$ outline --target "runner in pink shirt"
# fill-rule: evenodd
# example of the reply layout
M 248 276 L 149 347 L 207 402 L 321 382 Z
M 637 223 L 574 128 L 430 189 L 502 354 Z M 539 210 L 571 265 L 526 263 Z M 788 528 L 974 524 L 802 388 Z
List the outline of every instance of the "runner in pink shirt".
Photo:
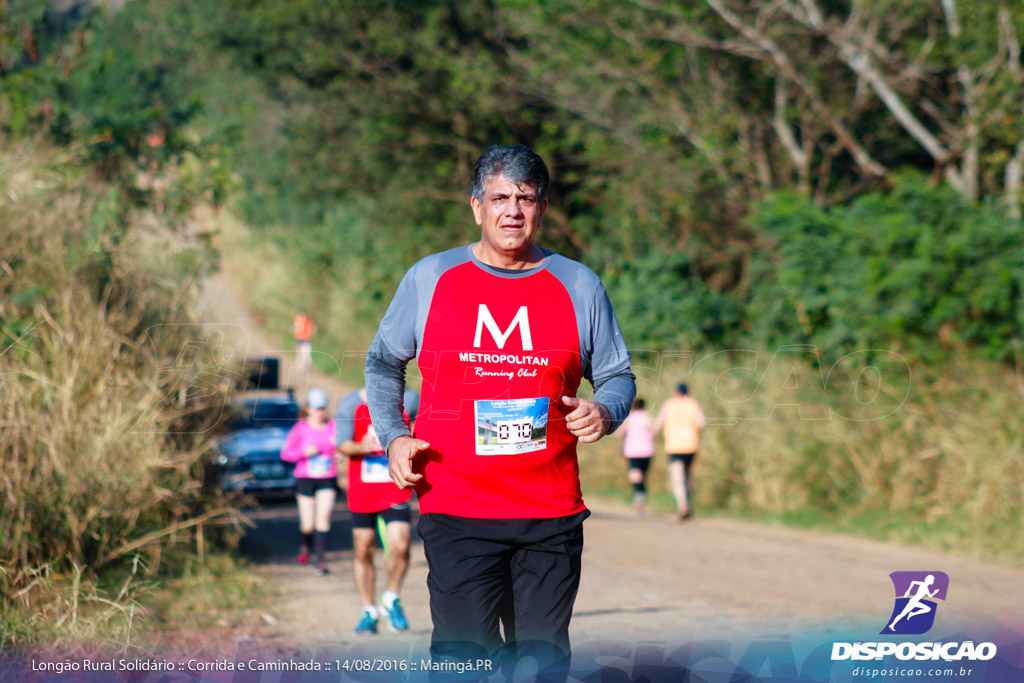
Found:
M 335 421 L 326 419 L 329 400 L 327 394 L 322 389 L 314 388 L 307 393 L 306 404 L 307 416 L 292 427 L 281 453 L 282 460 L 295 463 L 296 493 L 302 538 L 298 559 L 303 565 L 309 561 L 311 548 L 316 552 L 316 572 L 319 576 L 329 572 L 323 559 L 337 491 L 337 468 L 335 462 L 337 451 L 335 440 Z
M 644 514 L 646 498 L 646 475 L 655 451 L 655 440 L 654 421 L 645 408 L 645 400 L 636 397 L 630 413 L 616 434 L 624 439 L 624 454 L 628 464 L 628 480 L 633 486 L 633 503 L 638 514 Z

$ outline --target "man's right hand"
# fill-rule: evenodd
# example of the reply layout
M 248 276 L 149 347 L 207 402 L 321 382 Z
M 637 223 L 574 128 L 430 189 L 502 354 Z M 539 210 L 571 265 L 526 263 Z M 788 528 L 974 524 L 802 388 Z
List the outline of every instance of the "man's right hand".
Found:
M 408 436 L 399 436 L 392 441 L 388 448 L 389 472 L 392 479 L 399 488 L 406 489 L 415 487 L 423 478 L 422 474 L 412 473 L 412 462 L 416 455 L 430 448 L 430 443 Z

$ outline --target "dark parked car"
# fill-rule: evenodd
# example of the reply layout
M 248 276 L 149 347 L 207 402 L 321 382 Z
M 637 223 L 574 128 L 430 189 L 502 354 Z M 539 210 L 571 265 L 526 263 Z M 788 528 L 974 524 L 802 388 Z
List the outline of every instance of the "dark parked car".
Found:
M 291 393 L 283 394 L 261 392 L 257 395 L 243 397 L 234 408 L 235 413 L 228 423 L 230 431 L 221 439 L 217 461 L 220 486 L 227 491 L 242 491 L 259 495 L 291 495 L 294 488 L 294 465 L 281 460 L 280 455 L 290 429 L 298 419 L 300 406 Z

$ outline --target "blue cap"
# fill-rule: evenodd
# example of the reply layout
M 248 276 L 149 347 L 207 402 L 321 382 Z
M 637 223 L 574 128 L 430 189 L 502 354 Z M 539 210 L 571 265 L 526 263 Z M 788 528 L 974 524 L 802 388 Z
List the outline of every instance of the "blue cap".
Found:
M 324 409 L 328 407 L 329 401 L 328 395 L 323 389 L 317 388 L 311 388 L 306 396 L 306 404 L 309 409 Z

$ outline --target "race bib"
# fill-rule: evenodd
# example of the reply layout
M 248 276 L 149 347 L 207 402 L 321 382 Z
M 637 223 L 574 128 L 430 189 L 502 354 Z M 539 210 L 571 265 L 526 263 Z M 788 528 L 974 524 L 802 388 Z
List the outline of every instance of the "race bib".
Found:
M 526 453 L 544 449 L 546 445 L 549 398 L 540 398 L 485 401 L 474 401 L 476 432 L 476 455 L 501 455 Z
M 387 455 L 374 455 L 364 456 L 362 460 L 361 471 L 361 478 L 364 483 L 387 483 L 392 481 L 389 472 L 389 465 Z
M 310 478 L 322 478 L 330 476 L 331 465 L 333 460 L 332 456 L 324 455 L 320 455 L 311 457 L 307 460 L 307 471 Z

